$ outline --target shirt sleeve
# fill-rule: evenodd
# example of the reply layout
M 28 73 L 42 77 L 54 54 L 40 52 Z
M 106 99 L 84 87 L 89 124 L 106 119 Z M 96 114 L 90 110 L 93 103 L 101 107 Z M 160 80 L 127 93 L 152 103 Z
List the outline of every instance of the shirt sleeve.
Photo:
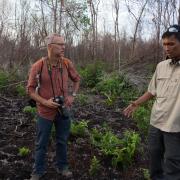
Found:
M 29 94 L 36 91 L 35 90 L 35 89 L 37 85 L 36 74 L 37 76 L 37 69 L 35 65 L 32 65 L 32 66 L 29 72 L 28 80 L 26 90 L 27 94 Z
M 148 93 L 149 91 L 152 95 L 156 96 L 157 92 L 156 94 L 157 84 L 157 66 L 156 69 L 149 84 L 148 89 Z
M 70 79 L 74 82 L 76 82 L 80 81 L 80 76 L 74 66 L 72 62 L 69 62 L 69 64 L 68 71 Z

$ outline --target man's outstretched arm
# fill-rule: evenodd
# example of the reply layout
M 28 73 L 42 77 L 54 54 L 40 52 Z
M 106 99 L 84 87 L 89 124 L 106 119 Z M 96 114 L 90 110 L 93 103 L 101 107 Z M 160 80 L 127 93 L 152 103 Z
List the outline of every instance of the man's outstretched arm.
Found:
M 132 102 L 131 103 L 130 105 L 123 110 L 123 114 L 128 117 L 130 117 L 137 108 L 142 104 L 146 102 L 154 97 L 154 95 L 153 95 L 149 92 L 145 92 L 143 95 L 136 100 Z

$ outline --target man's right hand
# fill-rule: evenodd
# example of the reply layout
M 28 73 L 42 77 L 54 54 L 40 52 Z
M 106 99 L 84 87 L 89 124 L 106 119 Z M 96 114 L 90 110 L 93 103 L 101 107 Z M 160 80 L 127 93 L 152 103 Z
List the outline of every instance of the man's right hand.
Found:
M 138 107 L 138 105 L 137 104 L 133 102 L 134 103 L 132 103 L 127 107 L 123 110 L 123 114 L 127 117 L 129 118 Z
M 54 109 L 57 109 L 60 105 L 52 100 L 54 99 L 52 98 L 48 100 L 44 100 L 42 104 L 47 107 Z

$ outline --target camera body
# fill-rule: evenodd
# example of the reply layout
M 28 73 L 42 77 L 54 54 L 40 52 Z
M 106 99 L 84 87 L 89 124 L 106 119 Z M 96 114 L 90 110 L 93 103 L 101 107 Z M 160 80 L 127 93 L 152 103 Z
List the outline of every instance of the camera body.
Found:
M 55 102 L 59 104 L 60 106 L 58 109 L 62 116 L 66 118 L 69 118 L 70 116 L 70 112 L 68 108 L 64 105 L 64 97 L 62 96 L 57 96 L 52 100 Z
M 55 96 L 57 97 L 53 98 L 53 101 L 60 105 L 61 106 L 65 105 L 64 104 L 64 97 L 62 96 Z

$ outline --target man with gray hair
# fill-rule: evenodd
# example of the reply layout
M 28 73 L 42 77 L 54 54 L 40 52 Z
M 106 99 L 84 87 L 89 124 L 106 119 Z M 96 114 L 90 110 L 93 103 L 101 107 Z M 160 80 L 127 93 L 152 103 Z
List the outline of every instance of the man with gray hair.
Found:
M 71 123 L 69 110 L 73 102 L 77 92 L 79 88 L 80 77 L 74 67 L 72 62 L 68 59 L 64 57 L 65 45 L 64 38 L 56 34 L 50 34 L 46 39 L 47 46 L 48 56 L 42 58 L 33 64 L 30 71 L 29 76 L 27 87 L 27 91 L 31 98 L 36 101 L 37 111 L 37 134 L 35 154 L 35 160 L 34 167 L 32 175 L 31 180 L 37 180 L 41 178 L 45 173 L 45 157 L 47 149 L 48 142 L 53 124 L 54 124 L 56 132 L 56 168 L 57 172 L 67 177 L 72 177 L 72 172 L 68 169 L 67 154 L 67 142 L 70 130 L 70 125 Z M 68 94 L 68 81 L 69 77 L 73 82 L 73 89 L 72 94 Z

